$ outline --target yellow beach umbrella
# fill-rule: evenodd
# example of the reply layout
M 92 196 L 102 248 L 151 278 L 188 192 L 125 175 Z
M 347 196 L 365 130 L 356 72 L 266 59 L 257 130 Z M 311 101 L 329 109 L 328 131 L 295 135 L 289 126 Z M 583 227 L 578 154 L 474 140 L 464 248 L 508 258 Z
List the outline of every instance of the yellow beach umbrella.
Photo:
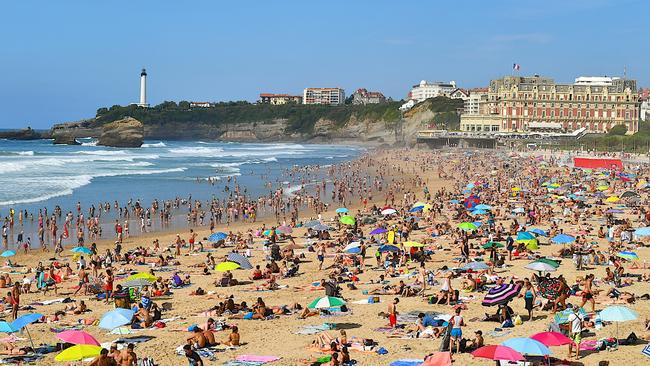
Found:
M 406 241 L 408 242 L 404 242 L 403 245 L 405 247 L 424 247 L 424 244 L 412 241 Z
M 514 187 L 511 189 L 513 192 L 517 192 L 521 191 L 521 188 L 520 187 Z
M 241 266 L 237 263 L 233 262 L 223 262 L 216 265 L 215 268 L 216 271 L 223 272 L 237 269 Z
M 142 279 L 143 279 L 147 280 L 151 282 L 155 282 L 157 279 L 155 276 L 149 273 L 145 272 L 139 272 L 141 273 L 137 273 L 128 277 L 127 280 Z
M 102 347 L 94 345 L 80 344 L 81 345 L 76 345 L 66 349 L 55 357 L 55 360 L 60 362 L 71 361 L 77 361 L 82 359 L 95 357 L 99 355 Z
M 597 187 L 597 190 L 602 191 L 608 190 L 609 188 L 609 187 L 605 185 L 601 185 Z
M 606 202 L 610 203 L 614 203 L 619 201 L 620 199 L 619 197 L 615 196 L 611 196 L 606 199 Z

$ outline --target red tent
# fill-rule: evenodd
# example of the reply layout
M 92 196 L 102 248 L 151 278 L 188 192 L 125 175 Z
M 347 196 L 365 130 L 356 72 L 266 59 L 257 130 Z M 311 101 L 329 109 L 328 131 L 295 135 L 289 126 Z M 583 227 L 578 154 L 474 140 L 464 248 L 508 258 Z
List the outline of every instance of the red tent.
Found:
M 622 163 L 620 159 L 611 159 L 589 158 L 579 158 L 575 157 L 574 160 L 574 166 L 578 168 L 600 169 L 610 169 L 614 168 L 619 169 L 623 169 Z

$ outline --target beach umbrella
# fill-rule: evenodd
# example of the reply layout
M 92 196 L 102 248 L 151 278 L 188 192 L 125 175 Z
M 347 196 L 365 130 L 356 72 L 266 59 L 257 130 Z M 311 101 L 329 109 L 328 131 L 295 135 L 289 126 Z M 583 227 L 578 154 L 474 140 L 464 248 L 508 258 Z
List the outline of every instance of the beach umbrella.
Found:
M 564 234 L 558 234 L 551 239 L 552 242 L 559 244 L 564 244 L 571 243 L 575 241 L 575 238 L 572 236 Z
M 18 329 L 13 328 L 10 323 L 9 323 L 5 321 L 0 321 L 0 332 L 5 333 L 13 333 L 18 331 Z
M 609 209 L 605 212 L 607 213 L 614 214 L 619 214 L 624 212 L 623 210 L 619 209 Z
M 336 297 L 325 296 L 323 297 L 317 298 L 310 303 L 307 307 L 311 309 L 318 309 L 335 307 L 339 307 L 346 304 L 346 303 L 343 299 Z
M 338 208 L 334 211 L 337 213 L 348 213 L 349 211 L 350 210 L 344 207 L 340 207 L 342 208 Z
M 615 196 L 611 196 L 609 197 L 608 197 L 605 201 L 609 203 L 614 203 L 619 201 L 620 199 L 619 197 Z
M 365 217 L 361 219 L 361 220 L 363 224 L 373 224 L 377 222 L 377 219 L 372 217 Z
M 151 281 L 147 279 L 142 278 L 138 278 L 136 279 L 128 280 L 122 283 L 123 288 L 138 288 L 146 286 L 149 286 L 155 282 L 156 281 Z
M 628 251 L 621 251 L 616 254 L 616 256 L 628 260 L 635 261 L 639 259 L 638 255 L 634 252 Z
M 145 272 L 139 272 L 128 277 L 127 280 L 142 279 L 148 280 L 152 282 L 154 282 L 158 279 L 155 276 L 149 273 Z
M 460 201 L 456 199 L 452 199 L 451 201 L 450 199 L 450 203 L 455 204 L 459 204 L 460 202 Z
M 312 227 L 313 230 L 318 231 L 326 231 L 330 230 L 330 227 L 326 225 L 321 223 L 321 224 L 316 225 Z
M 605 185 L 599 185 L 597 188 L 598 191 L 602 191 L 601 192 L 609 189 L 609 186 Z
M 208 240 L 211 242 L 217 242 L 223 240 L 225 240 L 227 237 L 229 235 L 223 232 L 218 232 L 211 234 L 208 238 Z
M 489 345 L 477 349 L 471 353 L 472 356 L 478 358 L 484 358 L 493 360 L 516 361 L 523 361 L 524 357 L 520 353 L 513 349 L 509 347 L 501 345 Z
M 467 222 L 463 222 L 459 224 L 458 223 L 457 227 L 464 230 L 473 230 L 477 229 L 477 226 L 473 223 Z
M 427 357 L 424 362 L 418 366 L 452 366 L 451 352 L 437 352 Z
M 240 266 L 238 263 L 226 261 L 227 262 L 222 262 L 216 265 L 215 268 L 216 271 L 223 272 L 234 270 L 240 268 Z
M 571 339 L 567 337 L 563 334 L 558 332 L 542 332 L 531 336 L 530 338 L 538 341 L 548 347 L 555 346 L 560 346 L 575 343 Z
M 322 224 L 322 222 L 318 220 L 311 220 L 304 224 L 304 227 L 309 228 L 311 228 L 317 225 Z
M 19 317 L 11 323 L 11 327 L 14 329 L 19 330 L 26 326 L 39 320 L 44 316 L 43 314 L 35 313 L 28 313 Z
M 59 362 L 72 361 L 76 361 L 88 358 L 97 357 L 100 353 L 102 348 L 101 346 L 85 344 L 79 344 L 66 349 L 57 355 L 56 354 L 55 360 Z
M 557 268 L 560 266 L 560 263 L 557 261 L 553 259 L 547 258 L 540 258 L 534 261 L 536 262 L 540 262 L 545 263 L 554 267 Z
M 548 234 L 543 230 L 538 228 L 534 228 L 530 230 L 531 233 L 539 235 L 546 237 Z
M 0 254 L 0 257 L 10 257 L 16 255 L 16 252 L 13 250 L 7 250 Z
M 552 272 L 557 270 L 557 267 L 548 264 L 544 262 L 535 261 L 526 265 L 525 268 L 536 271 L 545 272 Z
M 417 207 L 413 207 L 407 212 L 418 212 L 423 210 L 424 208 L 424 206 L 415 206 Z
M 482 306 L 492 306 L 496 305 L 505 304 L 518 295 L 521 289 L 521 287 L 515 284 L 501 284 L 503 285 L 496 286 L 490 289 L 484 298 L 482 302 Z
M 84 331 L 80 330 L 67 330 L 56 334 L 56 338 L 68 343 L 71 343 L 76 345 L 81 344 L 90 345 L 94 345 L 99 346 L 100 344 L 92 335 Z
M 380 247 L 379 245 L 378 251 L 382 253 L 385 252 L 397 252 L 400 250 L 397 246 L 393 245 L 381 245 Z
M 520 207 L 518 207 L 514 209 L 511 211 L 514 213 L 523 213 L 525 212 L 524 208 Z
M 130 323 L 134 315 L 135 314 L 133 310 L 120 308 L 117 308 L 104 314 L 100 320 L 99 325 L 100 328 L 112 330 L 116 328 Z
M 505 245 L 501 243 L 497 242 L 487 242 L 489 243 L 485 243 L 482 247 L 484 249 L 491 249 L 492 247 L 499 248 L 504 247 Z
M 424 247 L 425 245 L 421 243 L 412 241 L 408 241 L 401 244 L 405 247 Z
M 279 226 L 276 230 L 283 234 L 291 234 L 293 230 L 291 227 L 286 225 L 281 225 L 283 226 Z
M 529 240 L 533 240 L 536 239 L 534 235 L 533 234 L 529 232 L 521 231 L 522 232 L 518 232 L 516 240 L 517 242 L 521 242 Z
M 343 216 L 339 219 L 340 223 L 344 224 L 345 225 L 355 225 L 356 221 L 356 220 L 353 216 L 345 215 L 347 216 Z
M 376 228 L 370 232 L 370 235 L 376 235 L 386 233 L 387 231 L 389 231 L 384 228 Z
M 519 187 L 514 187 L 510 189 L 514 192 L 518 192 L 521 191 L 521 188 Z
M 475 210 L 490 210 L 493 208 L 489 205 L 485 204 L 479 204 L 474 207 Z
M 353 254 L 357 254 L 361 252 L 360 243 L 358 242 L 353 242 L 349 244 L 343 249 L 344 252 Z
M 397 212 L 398 211 L 393 208 L 388 208 L 381 210 L 381 214 L 386 216 L 387 215 L 391 215 L 397 213 Z
M 426 203 L 421 201 L 419 201 L 415 203 L 411 206 L 414 207 L 421 207 L 426 205 Z
M 637 197 L 641 196 L 637 193 L 632 191 L 626 191 L 619 197 L 624 198 Z
M 227 259 L 232 262 L 239 264 L 240 268 L 243 269 L 252 269 L 253 267 L 248 258 L 238 253 L 237 253 L 232 252 L 227 254 Z
M 621 322 L 630 321 L 638 319 L 639 315 L 637 312 L 631 309 L 624 306 L 610 306 L 600 311 L 599 316 L 602 321 L 616 322 L 616 337 L 618 341 L 618 323 Z
M 489 265 L 484 262 L 470 262 L 465 264 L 462 268 L 464 270 L 471 270 L 476 271 L 485 270 L 490 268 Z
M 514 338 L 504 341 L 501 345 L 509 347 L 524 355 L 544 356 L 552 354 L 551 350 L 546 346 L 542 343 L 534 339 L 522 337 L 520 338 Z
M 476 209 L 474 210 L 469 212 L 473 215 L 484 215 L 488 213 L 487 211 L 478 209 Z
M 463 204 L 465 208 L 470 209 L 479 204 L 480 204 L 480 200 L 478 196 L 474 195 L 471 195 L 464 200 Z
M 265 230 L 262 234 L 262 235 L 266 236 L 270 236 L 272 232 L 273 231 L 270 229 Z M 272 230 L 276 233 L 274 234 L 280 234 L 280 230 L 279 232 L 276 228 L 276 230 Z
M 642 227 L 644 228 L 639 228 L 635 230 L 634 235 L 639 236 L 637 237 L 650 236 L 650 227 Z
M 92 250 L 86 247 L 78 246 L 70 250 L 72 251 L 72 252 L 81 254 L 85 254 L 89 255 L 93 254 Z

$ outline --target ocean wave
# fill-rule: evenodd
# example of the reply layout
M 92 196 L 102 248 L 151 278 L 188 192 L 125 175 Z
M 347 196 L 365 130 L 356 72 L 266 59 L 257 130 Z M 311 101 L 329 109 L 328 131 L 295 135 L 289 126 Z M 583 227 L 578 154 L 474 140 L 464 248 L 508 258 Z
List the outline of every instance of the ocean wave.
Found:
M 271 158 L 267 158 L 261 159 L 265 162 L 276 162 L 278 161 L 276 157 L 269 157 Z
M 32 156 L 34 155 L 34 151 L 0 151 L 0 156 Z
M 126 165 L 126 166 L 131 167 L 142 167 L 153 166 L 154 164 L 150 162 L 142 161 L 143 162 L 138 162 L 127 164 Z
M 223 149 L 218 147 L 181 147 L 179 148 L 174 148 L 168 149 L 168 152 L 172 154 L 172 155 L 190 157 L 214 157 L 223 156 Z
M 107 150 L 103 149 L 101 150 L 89 150 L 79 151 L 73 152 L 77 154 L 90 155 L 127 155 L 127 151 L 123 150 Z
M 160 141 L 162 142 L 152 143 L 146 143 L 141 145 L 142 148 L 161 147 L 165 147 L 167 146 L 164 142 Z
M 92 140 L 87 142 L 83 142 L 82 141 L 81 146 L 97 146 L 98 142 L 98 140 Z
M 87 174 L 64 177 L 59 177 L 55 180 L 53 185 L 46 187 L 50 193 L 39 195 L 35 197 L 16 198 L 12 200 L 0 201 L 0 206 L 30 203 L 35 203 L 57 197 L 72 195 L 75 189 L 78 189 L 91 183 L 94 178 L 122 176 L 139 175 L 147 175 L 171 173 L 176 172 L 183 172 L 188 168 L 182 167 L 177 168 L 150 170 L 123 170 L 112 172 L 107 172 L 96 174 Z

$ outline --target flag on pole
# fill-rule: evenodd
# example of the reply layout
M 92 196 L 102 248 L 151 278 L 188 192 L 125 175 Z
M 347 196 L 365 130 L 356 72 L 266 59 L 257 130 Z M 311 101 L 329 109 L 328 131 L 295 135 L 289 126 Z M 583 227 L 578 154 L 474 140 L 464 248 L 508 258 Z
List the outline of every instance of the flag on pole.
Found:
M 513 66 L 513 70 L 515 71 L 519 71 L 520 69 L 520 65 L 516 63 L 514 63 Z

